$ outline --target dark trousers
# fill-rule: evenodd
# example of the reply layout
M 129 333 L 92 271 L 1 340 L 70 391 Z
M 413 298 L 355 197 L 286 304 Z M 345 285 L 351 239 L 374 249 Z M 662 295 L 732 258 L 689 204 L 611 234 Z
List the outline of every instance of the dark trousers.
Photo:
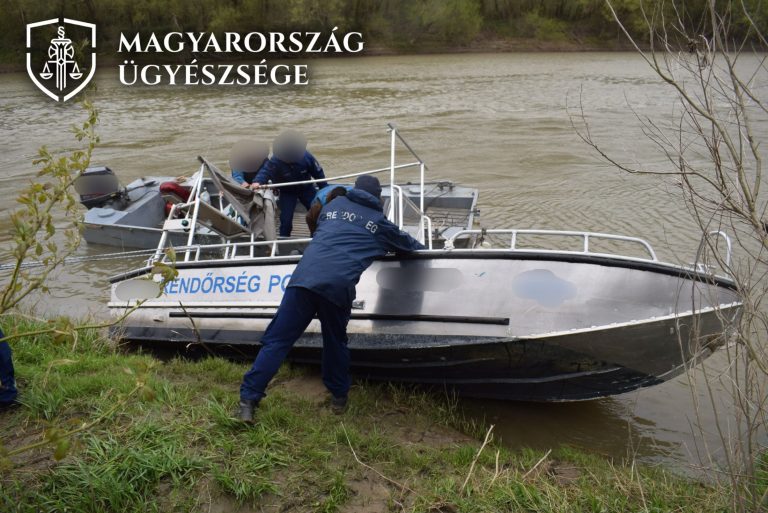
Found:
M 294 211 L 298 200 L 309 210 L 312 201 L 316 193 L 314 187 L 307 187 L 296 191 L 281 191 L 279 196 L 280 222 L 279 235 L 287 237 L 291 235 Z
M 15 401 L 17 396 L 17 390 L 15 385 L 14 370 L 12 359 L 12 352 L 8 343 L 4 341 L 0 343 L 0 404 L 5 403 L 11 403 Z M 0 330 L 0 338 L 4 337 L 2 330 Z
M 275 316 L 268 326 L 261 340 L 262 346 L 250 370 L 245 374 L 240 389 L 240 399 L 258 401 L 265 396 L 265 389 L 278 370 L 293 345 L 303 333 L 316 314 L 321 324 L 323 341 L 322 360 L 322 379 L 327 389 L 336 397 L 346 397 L 350 388 L 349 365 L 350 360 L 346 330 L 352 308 L 341 308 L 313 291 L 299 287 L 287 287 L 281 303 Z

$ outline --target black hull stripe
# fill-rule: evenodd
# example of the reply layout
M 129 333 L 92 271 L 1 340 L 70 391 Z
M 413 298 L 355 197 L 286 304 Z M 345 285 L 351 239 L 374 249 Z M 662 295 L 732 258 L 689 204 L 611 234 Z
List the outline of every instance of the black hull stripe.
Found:
M 352 312 L 351 318 L 357 320 L 378 320 L 412 322 L 415 321 L 432 322 L 453 323 L 460 323 L 508 326 L 510 321 L 510 318 L 491 317 L 449 316 L 427 315 L 370 314 Z M 169 317 L 174 318 L 202 318 L 215 319 L 219 318 L 224 319 L 272 319 L 275 314 L 270 312 L 194 312 L 188 311 L 188 313 L 175 311 L 169 313 Z

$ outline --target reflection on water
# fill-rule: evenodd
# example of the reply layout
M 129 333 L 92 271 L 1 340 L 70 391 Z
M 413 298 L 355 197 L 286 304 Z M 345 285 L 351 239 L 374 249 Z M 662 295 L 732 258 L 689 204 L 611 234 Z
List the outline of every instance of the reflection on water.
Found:
M 312 60 L 311 86 L 287 88 L 125 87 L 118 83 L 115 69 L 98 71 L 94 101 L 100 112 L 100 144 L 93 161 L 111 166 L 125 183 L 144 175 L 188 175 L 197 170 L 196 155 L 203 155 L 220 164 L 225 162 L 232 144 L 239 139 L 261 137 L 270 140 L 286 126 L 306 133 L 310 148 L 331 175 L 386 166 L 389 153 L 386 122 L 395 122 L 428 164 L 432 178 L 445 178 L 480 188 L 481 226 L 586 230 L 640 236 L 650 241 L 663 261 L 690 263 L 698 245 L 697 230 L 682 205 L 658 178 L 623 175 L 597 161 L 574 133 L 566 108 L 578 106 L 580 94 L 594 136 L 623 160 L 659 166 L 664 160 L 643 136 L 628 105 L 648 116 L 662 118 L 672 113 L 674 101 L 666 87 L 653 78 L 639 58 L 630 54 L 550 54 L 416 56 Z M 547 447 L 567 442 L 618 457 L 635 454 L 647 461 L 659 460 L 681 466 L 697 461 L 692 427 L 698 423 L 685 376 L 669 383 L 616 398 L 585 403 L 551 404 L 464 402 L 468 413 L 497 423 L 506 444 Z M 3 150 L 0 154 L 0 209 L 7 213 L 19 188 L 35 173 L 30 162 L 41 144 L 55 150 L 74 147 L 68 128 L 84 117 L 75 103 L 55 104 L 38 92 L 24 74 L 0 74 L 0 126 Z M 109 276 L 135 266 L 138 262 L 107 261 L 72 265 L 55 277 L 53 300 L 41 300 L 40 308 L 52 312 L 103 315 Z M 0 242 L 6 245 L 11 233 L 6 214 L 0 217 Z M 112 252 L 116 249 L 82 246 L 79 256 Z M 753 120 L 765 134 L 766 119 Z M 713 414 L 702 411 L 704 427 Z M 705 440 L 717 439 L 709 428 Z
M 614 397 L 584 402 L 558 403 L 522 403 L 495 401 L 461 400 L 462 410 L 471 418 L 481 419 L 496 426 L 494 430 L 509 447 L 533 447 L 544 450 L 566 445 L 593 451 L 619 459 L 638 459 L 647 463 L 657 463 L 692 476 L 702 476 L 708 474 L 703 470 L 724 462 L 724 455 L 717 427 L 718 417 L 733 430 L 733 409 L 729 405 L 728 385 L 717 381 L 727 363 L 726 355 L 721 351 L 709 358 L 705 365 L 710 378 L 708 383 L 703 372 L 698 370 L 653 387 Z M 708 384 L 713 387 L 714 399 L 710 396 Z
M 651 460 L 663 455 L 670 455 L 676 451 L 675 444 L 654 436 L 655 424 L 651 421 L 633 416 L 626 403 L 621 400 L 608 398 L 594 401 L 566 403 L 518 403 L 498 401 L 465 402 L 464 411 L 474 417 L 484 418 L 488 424 L 495 424 L 494 432 L 501 436 L 507 446 L 514 448 L 530 447 L 541 450 L 553 448 L 560 444 L 574 446 L 617 458 L 640 458 Z M 557 438 L 552 437 L 552 433 L 558 433 Z

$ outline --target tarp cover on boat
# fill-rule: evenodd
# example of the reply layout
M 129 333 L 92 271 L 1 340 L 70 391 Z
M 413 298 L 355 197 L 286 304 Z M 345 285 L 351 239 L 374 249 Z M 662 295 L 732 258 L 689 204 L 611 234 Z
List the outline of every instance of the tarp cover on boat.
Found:
M 275 201 L 271 191 L 267 190 L 254 191 L 237 183 L 213 164 L 203 157 L 197 157 L 206 166 L 216 187 L 244 221 L 249 231 L 257 237 L 262 236 L 266 240 L 276 240 L 277 234 L 275 212 Z

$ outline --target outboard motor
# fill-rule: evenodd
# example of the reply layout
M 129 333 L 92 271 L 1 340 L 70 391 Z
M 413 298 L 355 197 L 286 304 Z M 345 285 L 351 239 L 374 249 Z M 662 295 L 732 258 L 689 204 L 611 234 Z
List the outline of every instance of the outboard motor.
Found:
M 126 201 L 126 193 L 120 186 L 118 179 L 111 169 L 105 166 L 93 166 L 86 169 L 81 176 L 77 178 L 74 184 L 75 191 L 80 195 L 80 203 L 89 209 L 97 207 L 103 207 L 111 203 L 122 203 Z

